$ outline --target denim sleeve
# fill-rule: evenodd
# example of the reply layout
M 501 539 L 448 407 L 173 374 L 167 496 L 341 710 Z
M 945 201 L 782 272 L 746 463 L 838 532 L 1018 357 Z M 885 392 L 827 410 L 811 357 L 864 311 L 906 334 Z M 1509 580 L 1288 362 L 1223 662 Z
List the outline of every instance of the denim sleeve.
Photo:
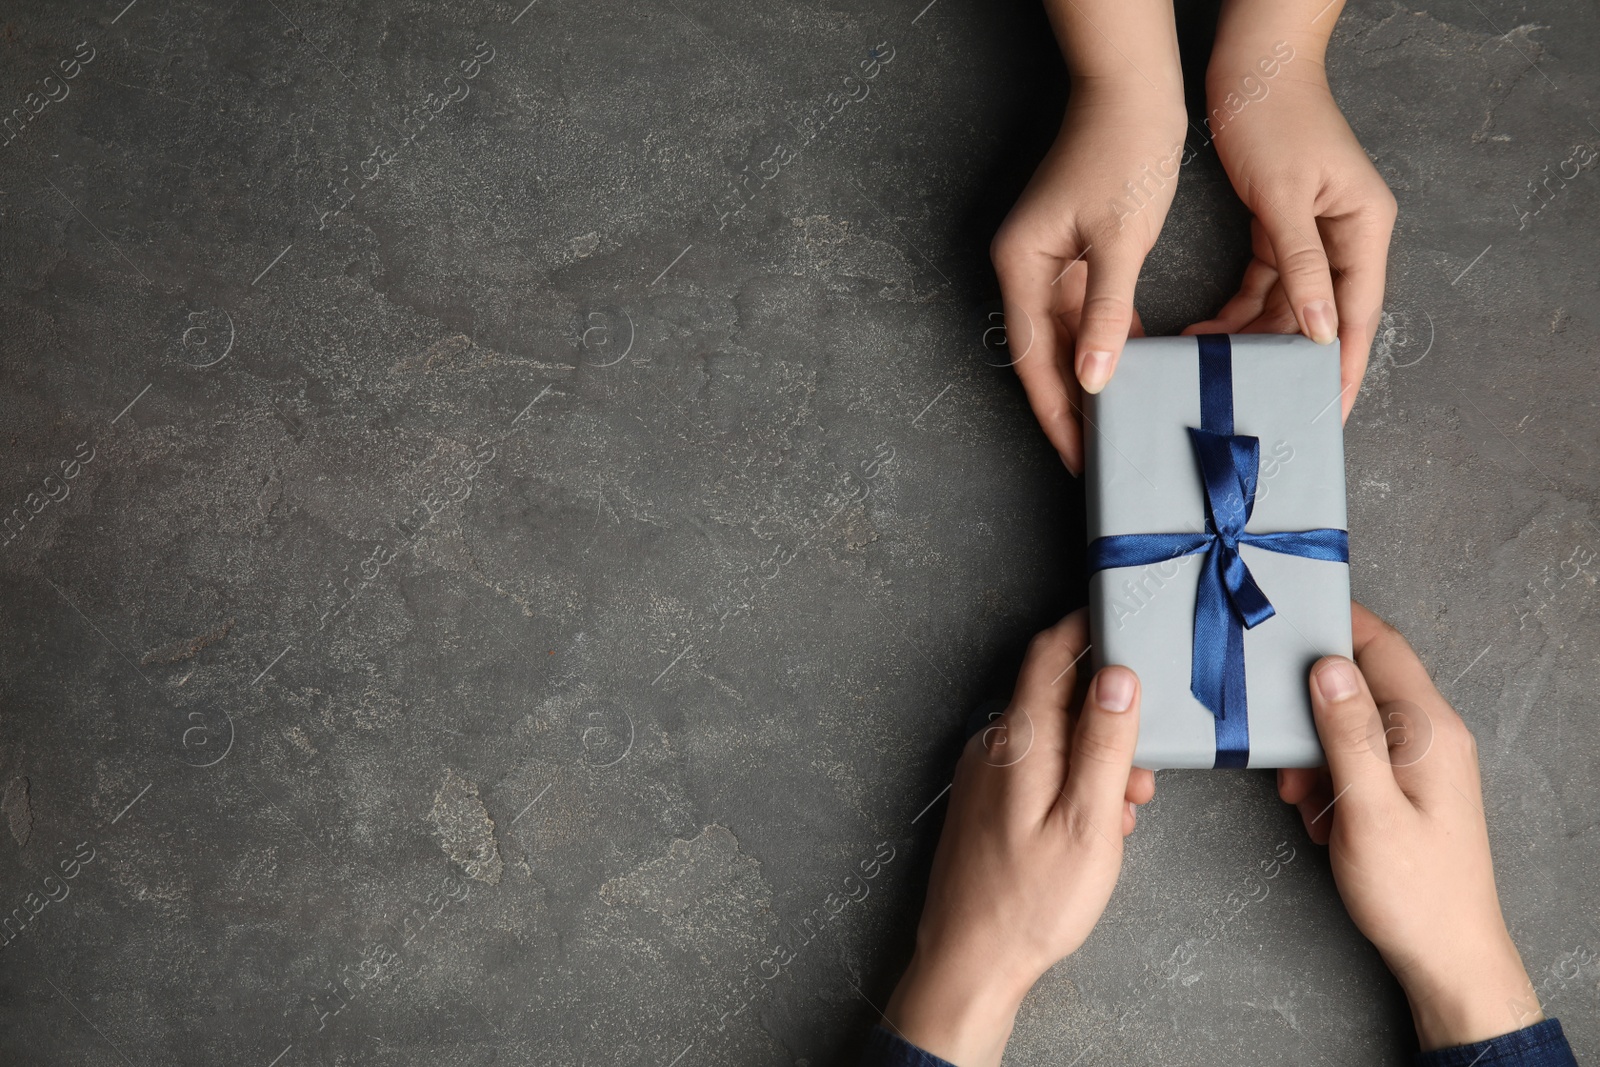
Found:
M 1415 1059 L 1415 1067 L 1577 1067 L 1576 1063 L 1559 1021 L 1551 1018 L 1517 1031 L 1488 1040 L 1418 1054 Z M 914 1059 L 905 1063 L 918 1063 Z
M 954 1067 L 950 1063 L 921 1049 L 880 1025 L 875 1026 L 868 1037 L 859 1067 Z

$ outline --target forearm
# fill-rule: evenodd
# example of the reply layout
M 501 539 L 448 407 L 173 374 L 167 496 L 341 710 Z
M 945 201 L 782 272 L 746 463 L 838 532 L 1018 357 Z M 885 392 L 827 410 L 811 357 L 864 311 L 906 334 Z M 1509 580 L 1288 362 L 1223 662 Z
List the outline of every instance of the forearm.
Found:
M 1183 83 L 1172 0 L 1044 0 L 1044 5 L 1075 88 L 1100 87 L 1128 95 L 1130 102 L 1153 103 L 1183 109 Z

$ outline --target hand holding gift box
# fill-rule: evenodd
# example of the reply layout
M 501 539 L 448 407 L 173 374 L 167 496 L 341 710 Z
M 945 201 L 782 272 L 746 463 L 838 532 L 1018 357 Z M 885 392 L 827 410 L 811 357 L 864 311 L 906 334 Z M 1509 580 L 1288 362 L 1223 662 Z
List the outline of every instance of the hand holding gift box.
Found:
M 1145 709 L 1135 762 L 1142 767 L 1297 767 L 1323 763 L 1304 682 L 1308 667 L 1323 655 L 1351 653 L 1338 347 L 1283 335 L 1204 336 L 1131 340 L 1117 376 L 1086 408 L 1092 622 L 1097 662 L 1130 666 L 1144 683 Z M 1263 448 L 1293 461 L 1276 465 L 1271 494 L 1260 492 Z

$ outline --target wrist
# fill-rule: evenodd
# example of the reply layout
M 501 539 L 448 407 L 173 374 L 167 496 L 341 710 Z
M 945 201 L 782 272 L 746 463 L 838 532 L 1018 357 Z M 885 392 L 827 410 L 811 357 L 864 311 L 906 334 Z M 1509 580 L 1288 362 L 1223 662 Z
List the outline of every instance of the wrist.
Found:
M 1303 112 L 1308 105 L 1307 94 L 1319 96 L 1331 105 L 1332 97 L 1320 59 L 1311 57 L 1284 37 L 1270 41 L 1254 42 L 1229 52 L 1215 50 L 1206 77 L 1206 113 L 1204 121 L 1209 136 L 1215 138 L 1238 117 L 1246 113 L 1254 117 L 1276 110 L 1281 114 Z M 1270 99 L 1275 95 L 1285 96 L 1282 100 Z
M 1484 1041 L 1525 1027 L 1544 1019 L 1537 995 L 1516 950 L 1506 934 L 1502 943 L 1494 946 L 1479 960 L 1456 960 L 1432 975 L 1418 971 L 1400 978 L 1406 992 L 1421 1049 L 1427 1051 Z
M 1080 74 L 1074 73 L 1070 78 L 1071 89 L 1067 106 L 1068 115 L 1075 109 L 1123 114 L 1137 121 L 1140 126 L 1160 130 L 1182 130 L 1187 120 L 1185 101 L 1181 87 L 1151 86 L 1137 77 Z
M 1232 92 L 1246 97 L 1269 91 L 1276 85 L 1327 85 L 1325 62 L 1326 37 L 1262 26 L 1224 41 L 1219 35 L 1207 66 L 1205 84 L 1208 101 L 1215 102 Z
M 1292 47 L 1308 66 L 1322 67 L 1328 42 L 1343 6 L 1339 0 L 1225 0 L 1216 27 L 1211 58 L 1212 67 L 1243 69 L 1282 43 Z
M 1032 983 L 1019 977 L 998 976 L 985 966 L 932 960 L 919 948 L 914 954 L 884 1013 L 889 1025 L 907 1041 L 960 1067 L 992 1067 L 998 1065 L 1021 1003 Z
M 1183 72 L 1172 5 L 1129 5 L 1123 0 L 1045 0 L 1044 5 L 1074 87 L 1084 81 L 1120 86 L 1129 94 L 1154 94 L 1183 108 Z

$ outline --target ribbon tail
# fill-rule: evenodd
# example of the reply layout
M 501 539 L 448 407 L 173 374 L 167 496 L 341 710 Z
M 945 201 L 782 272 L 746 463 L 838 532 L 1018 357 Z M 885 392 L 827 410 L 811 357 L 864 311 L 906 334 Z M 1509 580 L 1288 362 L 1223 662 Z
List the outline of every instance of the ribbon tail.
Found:
M 1197 588 L 1194 615 L 1194 630 L 1191 648 L 1191 691 L 1197 700 L 1220 720 L 1226 710 L 1226 683 L 1224 666 L 1228 629 L 1233 619 L 1224 584 L 1219 550 L 1214 546 L 1206 555 Z
M 1250 744 L 1246 689 L 1246 676 L 1244 646 L 1244 628 L 1236 618 L 1230 617 L 1228 622 L 1227 643 L 1224 661 L 1225 712 L 1215 719 L 1216 752 L 1213 767 L 1221 769 L 1244 769 L 1248 766 Z
M 1233 556 L 1217 544 L 1207 555 L 1197 589 L 1191 661 L 1191 693 L 1214 715 L 1216 744 L 1215 768 L 1241 768 L 1248 764 L 1249 738 L 1243 634 L 1244 624 L 1233 608 L 1225 578 L 1224 554 Z

